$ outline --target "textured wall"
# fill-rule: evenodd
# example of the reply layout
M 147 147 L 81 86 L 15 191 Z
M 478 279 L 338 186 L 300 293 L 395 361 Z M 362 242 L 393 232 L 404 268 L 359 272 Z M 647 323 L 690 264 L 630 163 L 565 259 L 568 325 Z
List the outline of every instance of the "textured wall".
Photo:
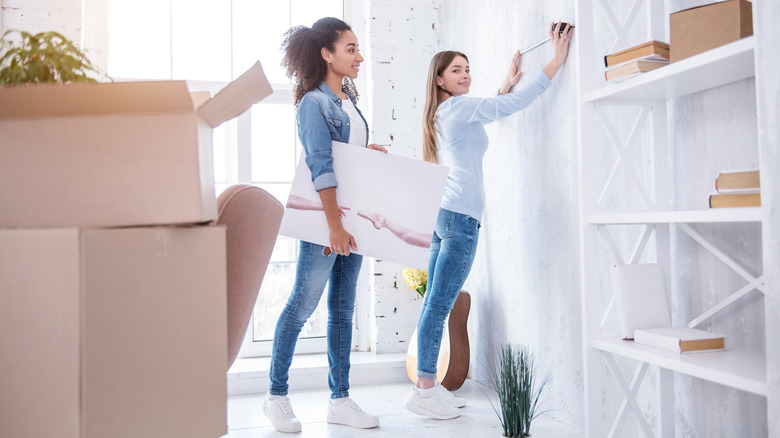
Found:
M 366 58 L 368 87 L 367 98 L 361 104 L 361 108 L 366 108 L 370 122 L 371 142 L 385 145 L 392 154 L 421 159 L 421 119 L 428 60 L 437 50 L 438 1 L 390 0 L 365 1 L 366 35 L 361 47 L 368 47 L 363 53 Z M 370 294 L 375 305 L 371 318 L 371 350 L 380 353 L 405 352 L 407 344 L 416 326 L 422 302 L 417 293 L 408 288 L 401 275 L 402 266 L 379 260 L 367 259 L 370 278 Z
M 61 33 L 73 41 L 80 43 L 81 39 L 82 18 L 81 14 L 82 0 L 0 0 L 0 34 L 10 29 L 36 32 L 53 30 Z

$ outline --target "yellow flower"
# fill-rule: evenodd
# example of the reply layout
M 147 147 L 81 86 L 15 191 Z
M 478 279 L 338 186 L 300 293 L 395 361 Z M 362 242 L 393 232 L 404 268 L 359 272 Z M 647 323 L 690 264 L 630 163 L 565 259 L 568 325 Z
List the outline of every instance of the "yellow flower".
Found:
M 415 290 L 422 297 L 424 297 L 426 291 L 427 283 L 427 270 L 422 270 L 414 268 L 409 267 L 405 267 L 402 272 L 403 277 L 410 288 Z

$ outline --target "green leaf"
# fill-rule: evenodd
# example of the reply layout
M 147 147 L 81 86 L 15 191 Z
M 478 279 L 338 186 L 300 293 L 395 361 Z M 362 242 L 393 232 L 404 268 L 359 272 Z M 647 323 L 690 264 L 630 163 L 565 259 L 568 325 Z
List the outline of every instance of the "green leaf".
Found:
M 537 379 L 535 361 L 527 346 L 514 347 L 510 344 L 506 344 L 501 347 L 498 358 L 491 367 L 494 387 L 498 395 L 501 412 L 499 417 L 505 435 L 512 437 L 528 436 L 532 420 L 542 413 L 538 411 L 541 393 L 549 381 L 549 374 L 545 375 L 539 382 Z
M 56 82 L 60 83 L 75 82 L 96 82 L 90 74 L 99 74 L 82 51 L 72 42 L 56 31 L 44 31 L 34 35 L 24 31 L 9 30 L 3 33 L 0 43 L 0 74 L 0 84 L 7 84 L 25 82 Z M 9 37 L 15 33 L 20 36 L 19 40 L 12 41 Z

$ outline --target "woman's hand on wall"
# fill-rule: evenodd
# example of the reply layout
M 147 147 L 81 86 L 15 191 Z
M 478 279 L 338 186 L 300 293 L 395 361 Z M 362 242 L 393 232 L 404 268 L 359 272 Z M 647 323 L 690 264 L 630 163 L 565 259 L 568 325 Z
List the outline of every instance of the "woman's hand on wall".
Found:
M 510 66 L 505 79 L 502 85 L 499 90 L 499 94 L 501 95 L 509 93 L 511 89 L 519 80 L 522 74 L 520 70 L 520 59 L 521 55 L 519 49 L 513 56 L 511 60 Z

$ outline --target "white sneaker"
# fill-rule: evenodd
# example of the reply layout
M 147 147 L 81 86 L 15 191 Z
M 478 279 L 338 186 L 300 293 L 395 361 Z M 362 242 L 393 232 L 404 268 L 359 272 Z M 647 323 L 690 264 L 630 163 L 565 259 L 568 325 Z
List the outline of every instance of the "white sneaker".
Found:
M 459 408 L 466 406 L 467 402 L 466 398 L 461 398 L 457 397 L 444 387 L 436 380 L 435 386 L 435 390 L 437 395 L 444 401 L 448 404 L 453 406 Z
M 441 395 L 439 391 L 434 390 L 430 397 L 425 398 L 421 396 L 417 388 L 414 385 L 410 394 L 403 405 L 410 411 L 417 414 L 435 419 L 450 419 L 458 417 L 461 414 L 458 408 L 446 402 Z
M 377 427 L 379 424 L 379 420 L 377 416 L 367 413 L 360 408 L 355 401 L 348 397 L 335 400 L 328 401 L 328 409 L 326 419 L 328 423 L 341 424 L 364 429 Z
M 287 432 L 289 433 L 301 431 L 301 424 L 293 412 L 289 398 L 286 396 L 279 396 L 271 400 L 269 391 L 264 398 L 263 411 L 270 421 L 275 429 L 280 432 Z

